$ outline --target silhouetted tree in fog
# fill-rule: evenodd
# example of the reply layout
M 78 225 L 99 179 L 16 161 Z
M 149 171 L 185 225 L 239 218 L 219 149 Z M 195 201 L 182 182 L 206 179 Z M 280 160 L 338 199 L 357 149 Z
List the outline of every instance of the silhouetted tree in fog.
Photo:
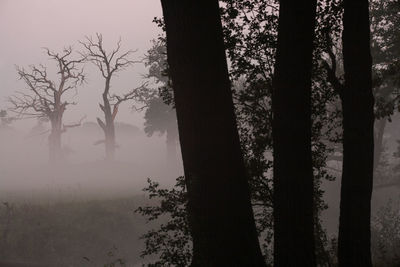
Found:
M 391 121 L 390 117 L 396 110 L 399 110 L 400 102 L 400 18 L 399 14 L 400 10 L 400 2 L 397 0 L 375 0 L 370 2 L 371 36 L 371 52 L 373 60 L 372 73 L 372 82 L 375 101 L 375 116 L 376 120 L 375 125 L 374 152 L 374 173 L 380 165 L 381 154 L 383 155 L 385 148 L 383 138 L 388 120 Z
M 62 149 L 61 138 L 62 134 L 67 128 L 79 126 L 80 122 L 76 124 L 67 125 L 63 124 L 63 116 L 68 106 L 76 104 L 76 102 L 65 100 L 67 93 L 72 92 L 76 94 L 76 90 L 84 81 L 84 77 L 83 68 L 80 67 L 85 58 L 72 59 L 72 47 L 63 49 L 62 53 L 56 53 L 46 49 L 47 54 L 50 59 L 56 63 L 58 80 L 56 81 L 49 77 L 48 69 L 44 65 L 34 66 L 30 66 L 29 71 L 23 68 L 17 67 L 18 77 L 24 81 L 27 86 L 27 92 L 18 92 L 9 98 L 9 102 L 11 102 L 12 106 L 11 110 L 24 117 L 37 118 L 47 118 L 51 124 L 51 128 L 49 138 L 49 149 L 50 161 L 55 162 L 62 160 Z
M 144 117 L 145 121 L 144 126 L 145 126 L 144 131 L 150 136 L 157 132 L 161 134 L 166 134 L 167 152 L 167 156 L 168 164 L 175 168 L 176 160 L 178 134 L 176 112 L 174 107 L 172 90 L 171 86 L 171 82 L 168 71 L 167 56 L 165 38 L 160 38 L 157 40 L 153 40 L 153 46 L 148 51 L 144 61 L 145 64 L 148 68 L 148 73 L 145 78 L 153 81 L 157 87 L 157 93 L 148 100 L 146 102 L 147 109 Z
M 372 62 L 370 48 L 370 38 L 369 5 L 368 0 L 344 0 L 343 41 L 343 55 L 345 78 L 345 85 L 343 95 L 343 166 L 340 211 L 338 254 L 340 266 L 371 266 L 370 235 L 370 226 L 371 198 L 373 182 L 374 136 L 374 100 L 372 92 L 372 79 L 371 74 Z
M 274 266 L 315 266 L 314 237 L 313 231 L 314 227 L 313 204 L 313 173 L 311 151 L 311 83 L 312 58 L 316 8 L 316 0 L 282 0 L 280 3 L 278 37 L 272 99 L 273 121 L 274 193 Z
M 118 41 L 116 48 L 109 52 L 104 48 L 102 34 L 97 34 L 95 39 L 87 37 L 85 41 L 80 43 L 84 46 L 84 56 L 98 68 L 105 82 L 102 96 L 103 102 L 99 104 L 100 108 L 104 115 L 104 120 L 97 118 L 97 121 L 104 133 L 106 139 L 95 142 L 96 145 L 104 142 L 105 146 L 106 160 L 114 160 L 116 146 L 115 127 L 114 123 L 118 112 L 119 105 L 124 102 L 130 100 L 140 99 L 145 91 L 143 85 L 139 87 L 135 88 L 124 94 L 120 95 L 111 92 L 111 81 L 117 72 L 124 70 L 135 63 L 139 63 L 139 61 L 134 61 L 130 59 L 131 54 L 135 51 L 129 50 L 125 52 L 121 52 L 121 40 Z
M 176 161 L 178 134 L 177 122 L 176 113 L 174 108 L 164 103 L 162 99 L 158 97 L 155 97 L 148 101 L 148 107 L 145 113 L 144 120 L 145 118 L 144 130 L 147 135 L 152 136 L 155 132 L 159 132 L 161 134 L 166 134 L 167 154 L 167 158 L 168 162 L 174 165 Z
M 193 253 L 192 266 L 265 266 L 260 249 L 250 201 L 249 187 L 238 135 L 223 41 L 218 1 L 174 0 L 162 0 L 163 13 L 166 28 L 168 60 L 173 87 L 185 176 L 188 192 L 188 207 L 189 223 L 193 240 Z

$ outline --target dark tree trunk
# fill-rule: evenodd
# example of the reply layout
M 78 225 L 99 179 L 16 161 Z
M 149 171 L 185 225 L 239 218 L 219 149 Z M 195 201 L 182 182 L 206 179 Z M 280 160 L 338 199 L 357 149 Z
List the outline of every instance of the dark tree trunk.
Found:
M 188 211 L 193 243 L 193 257 L 191 266 L 265 266 L 259 245 L 250 198 L 248 182 L 238 136 L 224 47 L 218 1 L 178 0 L 162 0 L 164 19 L 166 25 L 168 58 L 173 84 L 179 132 L 186 182 L 188 190 Z
M 368 0 L 344 0 L 344 9 L 343 55 L 345 76 L 345 84 L 343 102 L 343 167 L 341 195 L 338 250 L 339 266 L 371 266 L 370 235 L 370 206 L 373 182 L 374 138 L 374 115 L 373 111 L 374 101 L 372 91 L 371 73 L 372 63 L 370 51 L 370 37 Z
M 273 104 L 273 145 L 274 167 L 274 266 L 315 266 L 313 204 L 313 176 L 311 152 L 311 81 L 313 42 L 315 23 L 316 0 L 281 0 L 280 5 L 278 33 L 278 41 L 274 79 Z

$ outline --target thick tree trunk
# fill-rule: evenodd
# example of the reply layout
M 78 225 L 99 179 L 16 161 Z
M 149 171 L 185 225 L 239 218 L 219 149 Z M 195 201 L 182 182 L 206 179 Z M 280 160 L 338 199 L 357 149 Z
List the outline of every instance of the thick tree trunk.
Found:
M 218 1 L 178 0 L 162 0 L 164 19 L 166 25 L 168 58 L 173 84 L 184 169 L 188 192 L 188 211 L 193 243 L 193 251 L 192 266 L 265 266 L 259 245 L 251 204 L 248 183 L 238 135 L 222 35 L 222 29 L 219 12 Z
M 281 0 L 280 5 L 278 35 L 278 41 L 274 79 L 273 104 L 273 144 L 274 166 L 274 266 L 315 266 L 313 204 L 313 176 L 311 152 L 311 81 L 313 42 L 315 23 L 316 0 Z
M 345 76 L 345 85 L 343 103 L 343 167 L 341 195 L 338 250 L 339 266 L 371 266 L 370 235 L 370 206 L 373 182 L 374 138 L 374 115 L 373 111 L 374 101 L 372 91 L 371 73 L 370 34 L 368 0 L 344 0 L 344 9 L 343 55 Z
M 52 128 L 50 134 L 48 138 L 49 144 L 49 159 L 50 163 L 57 163 L 61 161 L 62 159 L 62 147 L 61 140 L 62 136 L 61 121 L 53 121 L 52 123 L 51 121 Z

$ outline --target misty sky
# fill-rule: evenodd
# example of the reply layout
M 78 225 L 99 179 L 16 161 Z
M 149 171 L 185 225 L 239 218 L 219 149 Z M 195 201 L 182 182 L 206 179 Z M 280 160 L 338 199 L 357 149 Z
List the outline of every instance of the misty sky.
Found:
M 160 31 L 152 21 L 154 17 L 161 15 L 161 6 L 159 0 L 70 0 L 66 1 L 56 0 L 0 0 L 0 34 L 1 38 L 0 47 L 0 109 L 5 108 L 9 105 L 6 101 L 6 97 L 10 95 L 16 90 L 24 90 L 24 82 L 18 81 L 14 65 L 24 66 L 40 63 L 51 66 L 52 62 L 48 61 L 41 47 L 47 47 L 55 51 L 59 51 L 65 46 L 72 45 L 76 51 L 82 47 L 77 41 L 83 39 L 85 35 L 93 35 L 97 32 L 103 34 L 103 38 L 107 48 L 111 49 L 120 36 L 124 50 L 131 49 L 138 49 L 132 59 L 142 59 L 151 44 L 150 40 L 156 38 Z M 66 111 L 65 118 L 66 123 L 74 121 L 87 114 L 87 121 L 94 121 L 96 116 L 100 115 L 98 105 L 103 84 L 102 78 L 95 68 L 88 66 L 86 70 L 88 83 L 83 87 L 79 88 L 79 94 L 75 99 L 79 104 Z M 146 72 L 143 65 L 138 64 L 125 71 L 115 78 L 112 84 L 112 89 L 122 92 L 141 84 L 141 76 Z M 117 120 L 134 124 L 142 128 L 143 116 L 131 111 L 127 102 L 121 109 Z M 31 124 L 25 121 L 18 124 Z

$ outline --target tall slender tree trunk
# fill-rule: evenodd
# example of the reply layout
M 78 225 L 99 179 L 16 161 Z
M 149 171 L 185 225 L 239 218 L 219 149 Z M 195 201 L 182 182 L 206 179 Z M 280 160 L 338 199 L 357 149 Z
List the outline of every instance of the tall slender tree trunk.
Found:
M 168 60 L 172 78 L 185 176 L 188 192 L 188 207 L 189 221 L 193 243 L 193 256 L 191 266 L 265 266 L 259 245 L 250 198 L 249 188 L 237 130 L 222 34 L 222 27 L 220 19 L 218 1 L 178 0 L 161 0 L 166 28 Z
M 274 78 L 273 105 L 273 136 L 274 178 L 274 266 L 315 266 L 314 237 L 313 194 L 313 176 L 311 152 L 311 81 L 313 42 L 315 23 L 316 0 L 280 0 L 278 35 L 278 40 Z
M 373 111 L 374 101 L 372 90 L 372 80 L 371 76 L 372 62 L 370 50 L 370 32 L 368 0 L 344 0 L 344 9 L 343 54 L 345 77 L 345 84 L 343 105 L 343 168 L 341 192 L 340 212 L 338 253 L 340 266 L 371 266 L 370 235 L 370 226 L 371 198 L 373 182 L 374 136 L 374 115 Z

